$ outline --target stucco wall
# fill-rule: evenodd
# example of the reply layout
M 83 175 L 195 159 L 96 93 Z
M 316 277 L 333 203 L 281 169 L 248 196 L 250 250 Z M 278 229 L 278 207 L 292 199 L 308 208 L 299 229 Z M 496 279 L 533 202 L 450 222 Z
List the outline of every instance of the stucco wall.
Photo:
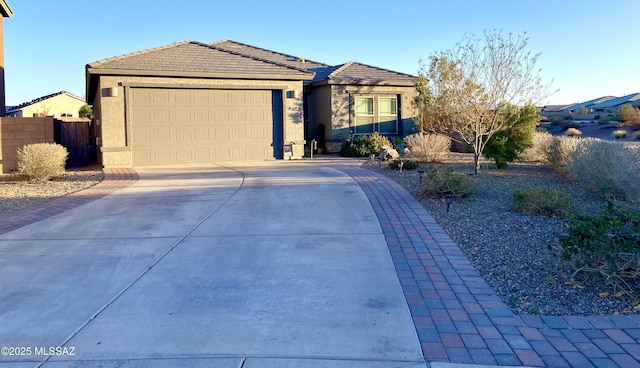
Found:
M 54 143 L 54 118 L 18 118 L 4 117 L 0 119 L 0 172 L 5 174 L 17 169 L 17 148 L 21 148 L 25 145 L 35 143 Z
M 128 87 L 166 87 L 187 88 L 191 87 L 210 88 L 258 89 L 271 90 L 282 90 L 284 107 L 283 122 L 283 136 L 285 144 L 294 143 L 304 145 L 304 131 L 302 93 L 302 81 L 286 81 L 268 80 L 264 81 L 252 80 L 223 80 L 125 76 L 101 76 L 98 85 L 98 89 L 94 103 L 94 110 L 99 151 L 99 158 L 105 167 L 128 167 L 132 165 L 131 147 L 126 140 L 125 101 Z M 110 96 L 110 91 L 117 91 L 115 96 Z M 285 93 L 288 91 L 297 91 L 297 93 Z
M 16 117 L 27 117 L 40 116 L 44 113 L 48 116 L 52 116 L 60 119 L 64 114 L 70 114 L 72 115 L 67 117 L 79 117 L 79 109 L 86 104 L 86 102 L 65 94 L 61 94 L 25 107 L 16 113 Z
M 336 84 L 330 86 L 331 90 L 330 94 L 331 114 L 327 137 L 327 145 L 330 152 L 339 152 L 342 140 L 346 138 L 353 131 L 355 115 L 351 106 L 353 102 L 352 96 L 391 96 L 400 95 L 400 107 L 398 111 L 401 121 L 400 133 L 404 135 L 412 133 L 413 123 L 412 119 L 414 115 L 411 102 L 416 93 L 415 87 L 383 86 L 378 85 L 368 86 L 364 86 L 342 85 Z

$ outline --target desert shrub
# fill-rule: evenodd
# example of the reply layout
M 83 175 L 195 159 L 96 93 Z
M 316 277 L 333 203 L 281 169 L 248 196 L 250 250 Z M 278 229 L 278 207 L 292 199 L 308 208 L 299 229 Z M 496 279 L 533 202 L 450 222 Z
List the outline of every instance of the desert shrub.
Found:
M 17 150 L 18 169 L 18 173 L 24 176 L 31 181 L 38 182 L 46 181 L 52 178 L 58 177 L 63 175 L 65 171 L 65 165 L 68 155 L 67 149 L 58 144 L 50 143 L 36 143 L 23 146 Z
M 475 185 L 473 178 L 466 174 L 455 172 L 451 166 L 445 166 L 440 168 L 436 168 L 426 171 L 424 174 L 420 192 L 428 196 L 439 197 L 449 194 L 464 197 L 473 193 Z
M 620 199 L 633 201 L 640 199 L 640 155 L 637 151 L 626 147 L 622 142 L 608 141 L 592 138 L 580 139 L 580 141 L 571 155 L 571 161 L 567 168 L 568 172 L 582 185 L 591 190 L 606 195 L 610 195 Z
M 598 120 L 598 124 L 601 125 L 608 125 L 610 123 L 611 119 L 607 116 L 601 117 L 599 115 L 596 117 Z
M 389 163 L 389 168 L 395 170 L 399 170 L 400 168 L 400 162 L 404 162 L 402 166 L 403 170 L 414 170 L 419 168 L 419 164 L 414 161 L 408 160 L 404 161 L 400 160 L 394 160 Z
M 571 196 L 564 190 L 545 187 L 532 187 L 528 188 L 518 188 L 513 192 L 512 196 L 515 209 L 524 212 L 550 217 L 565 216 L 569 214 L 572 206 L 571 201 Z
M 532 162 L 544 162 L 548 161 L 549 153 L 554 139 L 553 135 L 547 132 L 536 132 L 533 138 L 533 142 L 532 146 L 525 149 L 519 156 L 519 160 L 523 161 Z
M 563 121 L 564 120 L 560 117 L 554 117 L 549 121 L 551 122 L 550 124 L 551 126 L 555 126 L 560 125 Z
M 415 133 L 404 138 L 404 142 L 411 152 L 411 158 L 418 162 L 440 162 L 445 158 L 451 147 L 451 138 L 444 136 L 435 134 Z
M 509 162 L 513 162 L 525 149 L 532 146 L 535 133 L 536 126 L 539 120 L 536 107 L 528 104 L 525 108 L 519 109 L 509 106 L 506 114 L 503 118 L 505 121 L 512 120 L 513 122 L 509 128 L 499 131 L 488 140 L 483 153 L 486 158 L 493 159 L 499 169 L 506 168 Z
M 561 136 L 563 137 L 554 137 L 548 153 L 547 160 L 556 172 L 563 172 L 571 161 L 571 153 L 575 150 L 577 145 L 580 140 L 574 137 Z
M 391 143 L 387 137 L 381 135 L 377 132 L 375 132 L 371 135 L 351 136 L 342 145 L 340 153 L 341 156 L 352 157 L 367 157 L 372 154 L 376 155 L 380 153 L 380 148 L 384 146 L 387 147 L 392 147 Z
M 615 206 L 610 199 L 605 205 L 601 213 L 595 216 L 577 215 L 571 217 L 567 234 L 559 240 L 564 258 L 571 261 L 576 270 L 574 275 L 580 272 L 584 272 L 601 276 L 617 287 L 621 287 L 626 292 L 630 294 L 637 291 L 635 286 L 640 280 L 640 212 Z
M 571 129 L 569 128 L 579 129 L 581 126 L 582 125 L 578 122 L 574 122 L 576 121 L 571 120 L 564 125 L 564 129 Z
M 626 137 L 627 133 L 626 129 L 618 129 L 614 131 L 613 131 L 612 135 L 613 135 L 615 139 L 621 139 Z
M 565 131 L 565 135 L 571 137 L 578 137 L 582 135 L 582 133 L 579 129 L 573 128 L 569 128 Z

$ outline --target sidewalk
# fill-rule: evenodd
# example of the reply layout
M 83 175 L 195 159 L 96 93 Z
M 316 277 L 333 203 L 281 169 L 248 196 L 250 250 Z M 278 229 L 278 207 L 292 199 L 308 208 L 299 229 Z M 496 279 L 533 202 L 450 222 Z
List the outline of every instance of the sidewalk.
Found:
M 361 186 L 373 206 L 381 225 L 418 334 L 426 361 L 489 365 L 549 367 L 640 367 L 640 315 L 587 316 L 516 316 L 499 298 L 476 271 L 458 247 L 419 203 L 401 187 L 390 179 L 365 169 L 334 164 L 335 168 L 348 174 Z

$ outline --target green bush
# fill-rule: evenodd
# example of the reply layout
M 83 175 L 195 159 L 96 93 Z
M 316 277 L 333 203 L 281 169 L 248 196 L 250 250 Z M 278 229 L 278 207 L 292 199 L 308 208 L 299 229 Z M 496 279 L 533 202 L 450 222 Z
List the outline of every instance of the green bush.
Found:
M 605 116 L 603 117 L 597 117 L 599 126 L 600 125 L 608 125 L 610 123 L 611 119 L 609 117 Z
M 441 162 L 446 156 L 450 150 L 451 146 L 451 139 L 446 136 L 435 134 L 419 133 L 415 133 L 404 138 L 404 142 L 409 149 L 412 159 L 418 162 Z
M 567 129 L 572 128 L 577 129 L 581 128 L 582 125 L 578 122 L 573 121 L 571 120 L 564 125 L 564 129 Z
M 567 216 L 570 212 L 572 207 L 571 202 L 571 197 L 567 192 L 563 190 L 544 187 L 532 187 L 530 188 L 518 188 L 513 192 L 512 196 L 515 209 L 524 212 L 550 217 Z
M 508 120 L 512 121 L 510 128 L 498 132 L 489 139 L 483 151 L 484 156 L 489 159 L 493 159 L 499 169 L 507 168 L 509 162 L 513 162 L 525 149 L 532 146 L 536 128 L 539 118 L 536 107 L 532 105 L 529 105 L 519 110 L 514 107 L 509 107 L 502 119 Z
M 400 168 L 400 163 L 404 161 L 403 166 L 402 165 L 403 170 L 415 170 L 419 168 L 419 164 L 413 161 L 407 160 L 409 161 L 394 160 L 389 163 L 389 168 L 395 170 L 399 170 Z
M 630 294 L 638 291 L 635 287 L 640 280 L 640 211 L 616 207 L 610 199 L 605 205 L 601 213 L 593 217 L 585 215 L 576 215 L 571 218 L 567 234 L 559 240 L 564 258 L 571 261 L 576 270 L 575 274 L 583 272 L 602 276 L 617 287 L 621 288 Z
M 455 172 L 451 166 L 445 166 L 441 168 L 436 168 L 425 172 L 420 190 L 422 194 L 433 197 L 441 197 L 448 194 L 464 197 L 473 193 L 475 185 L 475 183 L 472 177 L 466 174 Z
M 634 201 L 640 199 L 640 153 L 636 150 L 626 147 L 622 142 L 608 141 L 592 138 L 580 139 L 575 149 L 571 154 L 570 163 L 567 167 L 567 171 L 582 185 L 591 190 L 601 194 L 613 196 L 620 199 Z
M 550 125 L 552 126 L 556 126 L 560 125 L 563 121 L 564 120 L 560 117 L 554 117 L 549 121 L 551 121 Z
M 392 147 L 392 145 L 388 138 L 379 134 L 378 132 L 375 132 L 371 135 L 366 135 L 356 136 L 350 135 L 349 139 L 343 143 L 340 153 L 341 156 L 350 157 L 367 157 L 372 154 L 379 155 L 381 146 Z
M 556 172 L 564 172 L 566 168 L 571 162 L 571 153 L 575 150 L 580 139 L 573 137 L 562 136 L 560 137 L 554 137 L 549 150 L 547 160 Z
M 18 173 L 33 182 L 43 182 L 56 177 L 62 176 L 65 171 L 65 166 L 68 155 L 67 149 L 58 144 L 50 143 L 36 143 L 23 146 L 21 150 L 19 147 L 17 151 L 18 169 Z

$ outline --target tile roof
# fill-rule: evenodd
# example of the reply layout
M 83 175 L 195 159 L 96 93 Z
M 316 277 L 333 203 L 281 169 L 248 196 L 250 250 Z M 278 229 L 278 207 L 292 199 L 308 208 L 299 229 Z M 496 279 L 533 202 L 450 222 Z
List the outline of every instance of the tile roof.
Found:
M 310 70 L 329 67 L 329 65 L 304 58 L 285 54 L 253 46 L 230 40 L 221 40 L 209 44 L 209 45 L 217 48 L 239 53 L 244 55 L 256 57 L 262 59 L 271 61 L 301 69 Z
M 127 54 L 94 62 L 87 65 L 87 69 L 110 69 L 171 72 L 212 73 L 229 74 L 260 74 L 289 75 L 307 79 L 312 76 L 312 72 L 257 57 L 248 56 L 240 53 L 193 41 L 185 41 L 164 46 Z
M 272 61 L 315 72 L 316 74 L 312 82 L 316 82 L 325 80 L 356 81 L 400 81 L 413 82 L 416 77 L 410 75 L 367 65 L 351 61 L 342 65 L 332 66 L 319 62 L 308 60 L 304 58 L 285 54 L 253 46 L 230 40 L 223 40 L 211 43 L 209 45 L 241 53 L 248 56 L 253 56 Z
M 598 103 L 588 107 L 594 109 L 598 108 L 602 108 L 615 107 L 625 104 L 630 104 L 633 106 L 640 106 L 640 93 L 634 93 L 622 97 L 610 99 L 600 103 Z
M 415 76 L 368 65 L 351 61 L 344 64 L 333 67 L 326 70 L 326 75 L 321 78 L 316 77 L 314 80 L 342 81 L 347 82 L 397 82 L 413 84 L 416 78 Z
M 85 102 L 85 99 L 84 99 L 69 92 L 63 90 L 58 92 L 43 96 L 16 106 L 7 107 L 7 112 L 13 112 L 19 110 L 23 108 L 49 99 L 60 95 L 65 94 L 71 97 L 79 100 Z

